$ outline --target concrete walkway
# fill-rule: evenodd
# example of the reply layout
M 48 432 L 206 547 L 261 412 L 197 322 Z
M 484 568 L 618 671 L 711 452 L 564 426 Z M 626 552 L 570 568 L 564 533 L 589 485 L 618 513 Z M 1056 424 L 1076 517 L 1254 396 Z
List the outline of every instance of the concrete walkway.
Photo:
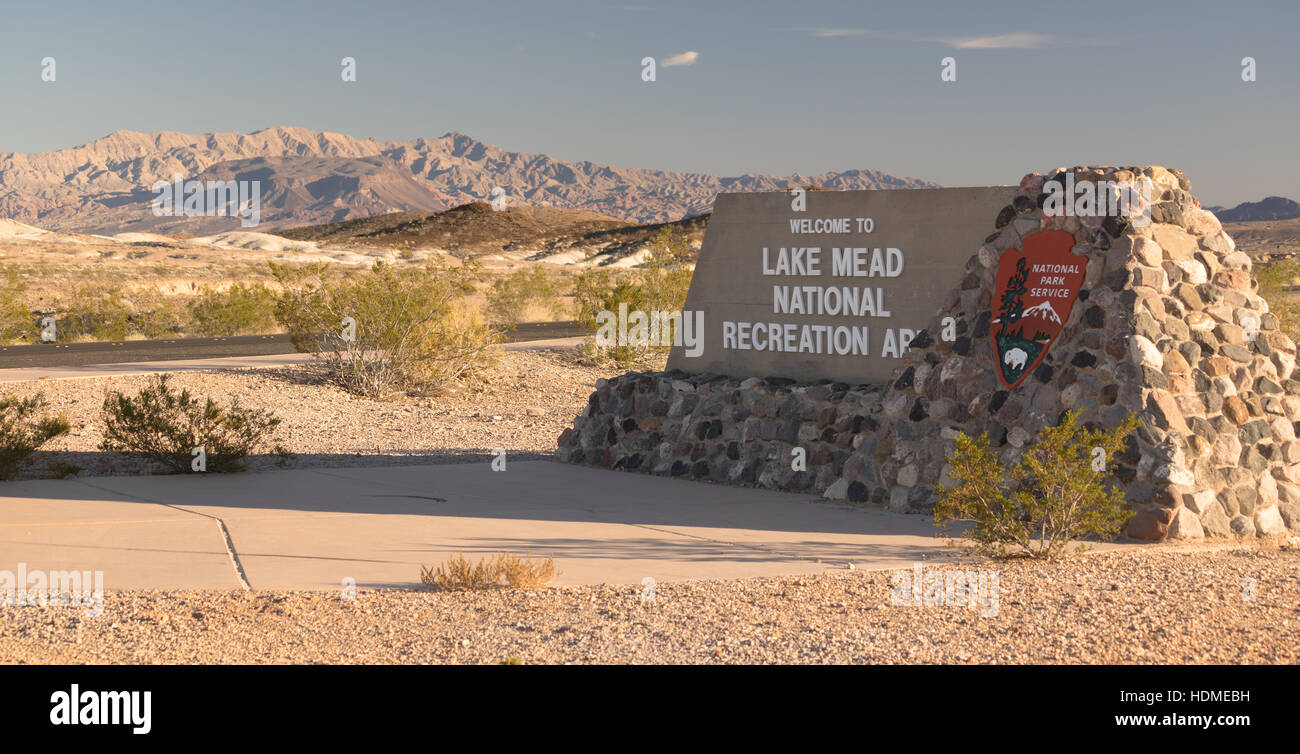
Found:
M 254 367 L 271 368 L 296 365 L 311 362 L 312 356 L 308 354 L 268 354 L 270 355 L 237 356 L 197 359 L 181 359 L 146 362 L 132 362 L 40 367 L 0 368 L 0 383 L 31 381 L 51 379 L 73 379 L 90 377 L 146 375 L 156 373 Z M 582 337 L 503 343 L 502 348 L 508 351 L 528 351 L 575 347 L 583 341 Z
M 433 565 L 458 552 L 474 558 L 500 551 L 554 556 L 561 573 L 556 584 L 639 584 L 647 575 L 659 581 L 817 573 L 829 570 L 899 568 L 946 554 L 928 518 L 829 504 L 816 497 L 587 468 L 546 461 L 508 462 L 506 471 L 492 472 L 488 463 L 372 468 L 294 470 L 247 474 L 109 477 L 0 483 L 0 569 L 104 571 L 105 588 L 337 589 L 349 577 L 360 587 L 417 586 L 420 564 Z

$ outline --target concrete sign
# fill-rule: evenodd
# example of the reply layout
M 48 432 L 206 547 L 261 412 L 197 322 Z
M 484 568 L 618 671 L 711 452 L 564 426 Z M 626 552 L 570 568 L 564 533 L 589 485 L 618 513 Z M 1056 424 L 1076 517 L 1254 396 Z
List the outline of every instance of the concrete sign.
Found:
M 991 231 L 990 222 L 1015 194 L 1015 186 L 948 189 L 772 192 L 720 194 L 716 199 L 686 303 L 686 312 L 703 312 L 703 348 L 699 356 L 689 357 L 682 346 L 672 348 L 668 368 L 742 376 L 776 376 L 807 380 L 827 378 L 854 384 L 887 381 L 912 337 L 926 327 L 946 296 L 963 279 L 965 263 Z

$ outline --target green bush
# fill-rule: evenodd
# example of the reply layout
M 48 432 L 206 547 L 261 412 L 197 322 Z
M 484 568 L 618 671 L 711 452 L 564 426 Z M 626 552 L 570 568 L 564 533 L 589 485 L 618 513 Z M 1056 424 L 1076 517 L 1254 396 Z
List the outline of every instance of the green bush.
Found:
M 275 309 L 277 296 L 264 285 L 239 283 L 220 291 L 206 289 L 189 305 L 190 329 L 193 334 L 203 336 L 228 336 L 260 334 L 274 331 L 276 322 Z
M 149 339 L 178 338 L 185 334 L 187 317 L 184 309 L 174 296 L 167 296 L 155 291 L 136 291 L 129 296 L 132 310 L 129 320 L 130 330 Z
M 108 286 L 84 285 L 75 289 L 70 301 L 61 314 L 56 317 L 56 335 L 59 342 L 86 340 L 100 341 L 123 340 L 131 330 L 130 323 L 132 309 L 119 288 Z
M 24 302 L 22 297 L 25 287 L 16 271 L 8 268 L 0 282 L 0 343 L 34 342 L 38 337 L 38 330 L 35 316 L 31 310 Z
M 564 306 L 559 290 L 545 270 L 540 267 L 521 269 L 493 281 L 491 290 L 487 295 L 489 317 L 496 322 L 515 325 L 531 316 L 546 316 L 557 318 L 563 316 Z
M 1032 557 L 1058 557 L 1071 540 L 1090 534 L 1105 538 L 1116 536 L 1127 516 L 1121 491 L 1104 485 L 1104 478 L 1113 471 L 1112 458 L 1123 449 L 1125 438 L 1140 424 L 1133 414 L 1112 431 L 1087 429 L 1076 424 L 1076 411 L 1067 412 L 1058 426 L 1043 428 L 1036 443 L 1026 447 L 1017 466 L 1005 470 L 990 447 L 987 434 L 975 438 L 962 434 L 957 437 L 955 452 L 947 458 L 955 487 L 934 486 L 940 499 L 933 512 L 935 524 L 946 535 L 955 522 L 974 522 L 966 536 L 974 541 L 973 552 L 993 556 L 1026 555 Z
M 22 399 L 6 395 L 0 398 L 0 479 L 12 479 L 18 472 L 26 458 L 48 441 L 70 431 L 70 425 L 65 416 L 45 416 L 37 419 L 35 415 L 45 407 L 43 396 L 39 395 L 32 398 Z
M 595 317 L 602 312 L 619 313 L 621 303 L 626 305 L 627 311 L 662 312 L 681 312 L 684 307 L 693 271 L 690 261 L 690 250 L 687 241 L 665 227 L 650 246 L 649 255 L 642 266 L 619 278 L 605 270 L 590 270 L 581 274 L 576 281 L 574 294 L 581 326 L 594 333 L 599 328 Z M 637 362 L 665 358 L 668 348 L 658 344 L 638 345 L 601 345 L 592 337 L 583 345 L 581 352 L 591 362 L 611 361 L 625 368 Z
M 1294 340 L 1300 340 L 1300 287 L 1296 284 L 1300 277 L 1300 260 L 1290 259 L 1256 264 L 1252 270 L 1259 284 L 1258 294 L 1269 303 L 1268 311 L 1278 317 L 1280 329 Z
M 324 264 L 299 267 L 271 264 L 272 272 L 284 289 L 276 307 L 276 315 L 300 350 L 317 355 L 331 378 L 348 391 L 375 399 L 387 399 L 401 392 L 429 394 L 493 362 L 492 346 L 500 341 L 500 335 L 464 306 L 466 296 L 473 292 L 480 273 L 471 261 L 458 266 L 436 261 L 399 269 L 380 261 L 365 271 L 341 277 Z
M 206 471 L 223 472 L 243 470 L 243 459 L 270 440 L 280 421 L 269 412 L 242 407 L 236 397 L 228 406 L 221 406 L 210 399 L 198 399 L 183 389 L 178 393 L 170 388 L 168 374 L 156 376 L 150 385 L 133 397 L 112 390 L 104 400 L 103 410 L 105 428 L 100 450 L 127 453 L 151 459 L 177 471 L 191 471 L 194 448 L 203 447 L 206 457 Z M 272 451 L 283 456 L 284 451 L 276 445 Z

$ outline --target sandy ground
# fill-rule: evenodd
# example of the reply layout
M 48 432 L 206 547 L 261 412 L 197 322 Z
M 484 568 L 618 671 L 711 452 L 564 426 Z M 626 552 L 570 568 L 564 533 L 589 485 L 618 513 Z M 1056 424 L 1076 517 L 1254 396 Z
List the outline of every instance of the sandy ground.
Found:
M 1056 563 L 974 561 L 925 565 L 926 572 L 963 570 L 998 578 L 997 604 L 961 605 L 894 604 L 894 573 L 846 571 L 814 576 L 658 584 L 653 601 L 645 602 L 641 586 L 600 586 L 453 594 L 428 591 L 362 590 L 350 602 L 325 592 L 109 592 L 100 617 L 87 617 L 82 607 L 0 607 L 0 663 L 827 663 L 1300 663 L 1300 552 L 1264 544 L 1225 549 L 1220 545 L 1177 550 L 1163 546 L 1084 556 Z M 579 366 L 566 351 L 510 351 L 480 386 L 444 396 L 383 403 L 354 398 L 329 385 L 311 384 L 299 368 L 175 374 L 176 385 L 223 400 L 236 395 L 247 405 L 271 409 L 284 420 L 279 440 L 296 453 L 292 467 L 401 464 L 481 459 L 492 448 L 505 447 L 518 459 L 548 455 L 605 370 Z M 78 463 L 89 473 L 139 473 L 138 463 L 96 450 L 104 390 L 139 390 L 147 376 L 11 383 L 5 390 L 24 396 L 39 392 L 72 420 L 75 433 L 55 441 L 25 475 L 42 476 L 55 461 Z M 270 457 L 255 459 L 254 469 L 273 465 Z
M 237 396 L 242 405 L 269 410 L 282 420 L 276 439 L 294 455 L 288 468 L 393 465 L 480 460 L 494 448 L 504 448 L 512 460 L 527 460 L 552 455 L 557 438 L 583 408 L 598 378 L 612 376 L 615 372 L 578 365 L 568 349 L 542 351 L 506 351 L 495 369 L 477 381 L 435 398 L 407 398 L 383 403 L 353 396 L 336 387 L 312 382 L 312 370 L 299 367 L 176 373 L 171 376 L 172 386 L 225 403 Z M 149 470 L 149 465 L 122 455 L 101 452 L 103 402 L 108 389 L 133 394 L 147 385 L 152 376 L 121 376 L 7 383 L 2 392 L 23 397 L 43 393 L 50 413 L 65 413 L 73 426 L 72 432 L 54 440 L 33 456 L 20 478 L 48 478 L 55 463 L 80 465 L 83 475 L 134 474 Z M 280 468 L 279 459 L 268 454 L 250 458 L 249 470 Z
M 101 616 L 87 618 L 83 607 L 0 607 L 0 663 L 456 663 L 460 664 L 661 663 L 835 663 L 1294 664 L 1300 660 L 1300 551 L 1255 546 L 1179 551 L 1164 547 L 1090 554 L 1057 563 L 979 562 L 925 566 L 933 570 L 966 569 L 998 574 L 996 613 L 982 607 L 895 605 L 892 572 L 837 572 L 819 576 L 657 584 L 653 601 L 645 602 L 640 586 L 606 586 L 464 593 L 421 591 L 361 591 L 349 602 L 341 594 L 302 592 L 109 592 Z

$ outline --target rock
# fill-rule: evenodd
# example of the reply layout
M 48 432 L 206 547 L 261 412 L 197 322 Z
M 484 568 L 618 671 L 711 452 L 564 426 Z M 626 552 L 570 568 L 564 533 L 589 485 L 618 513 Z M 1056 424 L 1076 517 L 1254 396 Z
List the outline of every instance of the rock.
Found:
M 1184 212 L 1185 227 L 1191 234 L 1201 235 L 1217 234 L 1222 231 L 1222 225 L 1214 214 L 1204 209 L 1192 209 Z
M 1163 358 L 1159 350 L 1151 340 L 1140 335 L 1133 335 L 1130 340 L 1130 355 L 1134 362 L 1141 365 L 1146 365 L 1158 370 L 1163 366 Z
M 1239 397 L 1232 395 L 1224 399 L 1223 411 L 1225 416 L 1236 425 L 1240 426 L 1249 421 L 1250 416 L 1249 411 L 1244 402 Z
M 1198 248 L 1198 241 L 1181 228 L 1166 224 L 1152 225 L 1152 236 L 1154 240 L 1164 251 L 1165 258 L 1174 261 L 1192 260 Z
M 1200 311 L 1193 311 L 1188 313 L 1185 321 L 1189 328 L 1194 331 L 1212 331 L 1216 324 L 1215 320 L 1209 315 Z
M 1300 504 L 1288 502 L 1278 504 L 1278 510 L 1286 526 L 1293 531 L 1300 531 Z
M 995 228 L 1000 229 L 1006 227 L 1017 215 L 1016 209 L 1011 205 L 1006 205 L 999 213 L 995 221 Z
M 1126 535 L 1132 538 L 1152 541 L 1165 539 L 1168 535 L 1170 526 L 1174 515 L 1173 509 L 1160 507 L 1151 507 L 1138 512 L 1129 521 L 1126 527 Z
M 1260 507 L 1266 507 L 1276 505 L 1279 500 L 1279 494 L 1276 480 L 1269 474 L 1261 475 L 1257 484 L 1257 505 Z
M 1256 528 L 1251 518 L 1241 515 L 1237 515 L 1231 519 L 1229 526 L 1232 533 L 1238 536 L 1250 537 L 1256 535 Z
M 1183 435 L 1191 434 L 1191 430 L 1188 426 L 1172 395 L 1166 391 L 1157 389 L 1151 391 L 1147 398 L 1145 408 L 1157 421 L 1162 428 L 1171 429 Z
M 1248 364 L 1253 360 L 1253 357 L 1248 349 L 1240 345 L 1232 344 L 1224 344 L 1219 347 L 1220 352 L 1229 358 L 1239 363 Z
M 1281 516 L 1277 505 L 1270 506 L 1258 509 L 1254 516 L 1254 525 L 1258 535 L 1265 536 L 1286 534 L 1286 526 Z
M 1214 235 L 1204 237 L 1199 240 L 1199 245 L 1202 249 L 1220 256 L 1228 254 L 1232 252 L 1234 248 L 1229 237 L 1225 234 L 1219 233 Z
M 1179 351 L 1172 350 L 1163 355 L 1164 363 L 1164 368 L 1167 373 L 1174 374 L 1183 374 L 1189 372 L 1190 366 L 1187 361 Z
M 1171 292 L 1173 296 L 1190 310 L 1194 311 L 1204 308 L 1205 303 L 1197 288 L 1189 283 L 1183 282 L 1172 287 Z
M 1180 508 L 1175 511 L 1168 528 L 1168 537 L 1172 539 L 1204 539 L 1205 533 L 1201 522 L 1196 514 L 1187 508 Z
M 1201 516 L 1201 522 L 1203 530 L 1206 536 L 1219 538 L 1231 536 L 1233 532 L 1228 517 L 1224 511 L 1222 506 L 1216 503 L 1205 511 Z
M 1222 262 L 1226 268 L 1249 270 L 1252 266 L 1251 258 L 1246 254 L 1242 252 L 1234 252 L 1223 257 Z
M 1198 514 L 1204 514 L 1213 508 L 1219 508 L 1214 490 L 1202 490 L 1187 496 L 1186 500 L 1189 509 Z
M 1208 271 L 1202 263 L 1194 259 L 1170 262 L 1182 272 L 1184 281 L 1192 285 L 1200 285 L 1206 283 L 1209 279 Z
M 896 486 L 891 489 L 889 497 L 889 510 L 896 512 L 907 512 L 908 508 L 908 500 L 909 492 L 908 488 L 900 487 Z
M 1189 470 L 1177 466 L 1173 464 L 1162 464 L 1154 469 L 1151 476 L 1154 480 L 1184 487 L 1190 487 L 1194 485 L 1196 481 L 1193 473 Z
M 847 498 L 848 490 L 850 482 L 845 478 L 840 478 L 828 487 L 823 494 L 823 498 L 834 500 L 843 500 Z

